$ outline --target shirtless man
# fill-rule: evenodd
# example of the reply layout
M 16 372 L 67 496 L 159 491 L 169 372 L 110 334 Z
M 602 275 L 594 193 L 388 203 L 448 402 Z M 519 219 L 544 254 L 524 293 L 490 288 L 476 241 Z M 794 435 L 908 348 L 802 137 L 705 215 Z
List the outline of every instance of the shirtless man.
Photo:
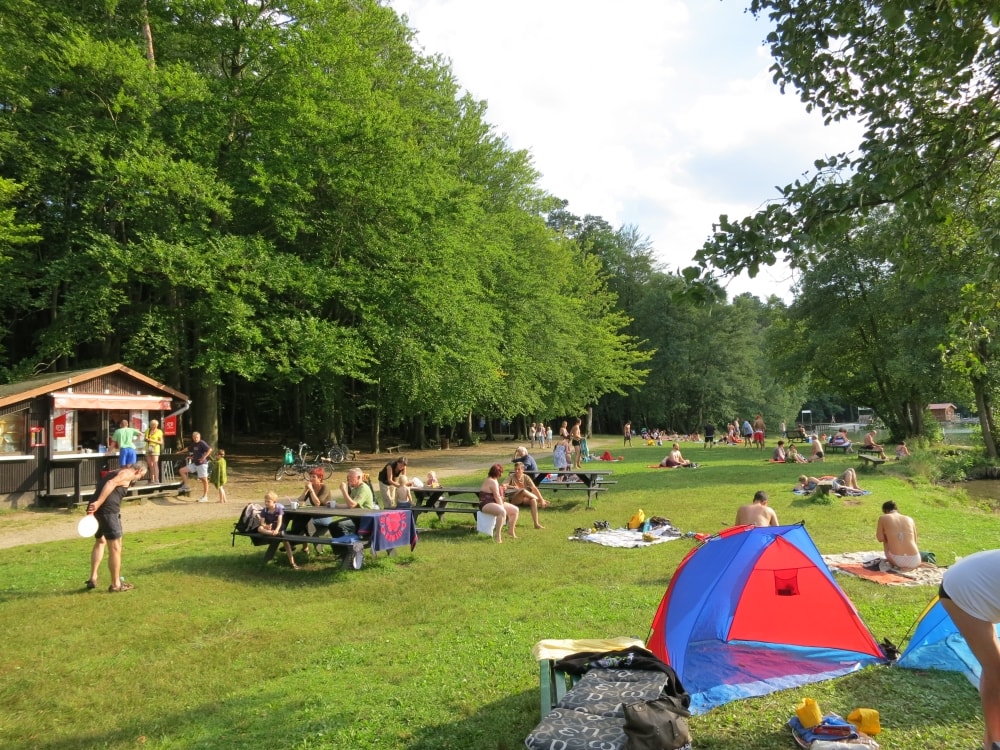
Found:
M 899 513 L 895 502 L 890 500 L 882 504 L 883 515 L 878 519 L 876 538 L 883 543 L 884 555 L 888 562 L 901 571 L 908 571 L 913 570 L 919 566 L 921 562 L 920 552 L 917 543 L 917 534 L 914 522 L 912 518 Z
M 875 439 L 877 431 L 873 429 L 866 434 L 864 440 L 864 446 L 866 449 L 878 451 L 881 459 L 885 460 L 886 456 L 883 445 L 876 442 Z
M 778 526 L 779 524 L 775 511 L 768 506 L 768 494 L 763 491 L 756 491 L 751 504 L 741 506 L 738 510 L 735 522 L 737 526 L 748 525 L 764 527 L 769 526 Z

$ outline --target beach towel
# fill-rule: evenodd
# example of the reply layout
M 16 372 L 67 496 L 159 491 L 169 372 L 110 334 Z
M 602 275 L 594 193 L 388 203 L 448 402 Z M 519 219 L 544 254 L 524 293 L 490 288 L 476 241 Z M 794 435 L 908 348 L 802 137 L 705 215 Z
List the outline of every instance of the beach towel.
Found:
M 847 553 L 832 555 L 823 555 L 823 559 L 831 570 L 861 578 L 883 585 L 916 586 L 920 585 L 939 586 L 945 569 L 926 563 L 911 571 L 898 571 L 885 560 L 881 551 L 865 552 Z M 872 563 L 879 561 L 877 568 Z
M 586 534 L 580 534 L 568 537 L 573 541 L 580 541 L 591 542 L 605 546 L 620 548 L 628 548 L 647 547 L 652 545 L 675 540 L 685 535 L 674 527 L 669 525 L 663 525 L 644 533 L 639 529 L 632 530 L 624 528 L 601 530 Z

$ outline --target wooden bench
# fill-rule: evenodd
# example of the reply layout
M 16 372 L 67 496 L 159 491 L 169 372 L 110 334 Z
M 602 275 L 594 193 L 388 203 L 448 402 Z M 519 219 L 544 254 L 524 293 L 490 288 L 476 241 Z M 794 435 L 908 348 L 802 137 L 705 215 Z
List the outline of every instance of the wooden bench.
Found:
M 409 444 L 404 443 L 396 444 L 395 445 L 387 446 L 385 448 L 386 453 L 391 454 L 395 452 L 398 453 L 409 448 Z
M 569 491 L 577 491 L 588 492 L 586 509 L 591 509 L 593 500 L 601 493 L 606 491 L 610 488 L 599 486 L 592 486 L 588 487 L 585 483 L 579 482 L 543 482 L 536 485 L 540 491 L 546 492 Z
M 844 453 L 853 452 L 853 445 L 840 445 L 827 443 L 822 445 L 825 452 L 839 452 Z
M 234 529 L 232 533 L 232 545 L 235 546 L 235 540 L 238 535 L 250 539 L 254 546 L 269 546 L 264 558 L 265 564 L 273 558 L 278 549 L 285 542 L 295 545 L 308 544 L 329 546 L 333 552 L 341 557 L 340 567 L 345 570 L 360 570 L 363 565 L 365 548 L 370 544 L 365 541 L 359 541 L 354 539 L 347 541 L 337 538 L 283 533 L 277 536 L 269 534 L 239 532 Z M 394 551 L 389 549 L 390 554 Z
M 859 451 L 859 459 L 869 465 L 877 466 L 885 463 L 887 459 L 881 458 L 878 451 L 868 450 L 870 451 Z

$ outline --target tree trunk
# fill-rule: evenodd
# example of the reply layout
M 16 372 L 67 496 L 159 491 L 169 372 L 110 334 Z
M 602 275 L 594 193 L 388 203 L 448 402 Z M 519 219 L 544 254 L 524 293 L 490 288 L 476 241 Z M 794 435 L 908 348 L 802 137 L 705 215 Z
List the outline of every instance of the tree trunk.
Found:
M 147 1 L 143 0 L 142 8 L 143 28 L 143 33 L 146 44 L 146 55 L 150 69 L 155 69 L 155 58 L 153 40 L 149 18 Z
M 218 409 L 219 402 L 218 389 L 215 384 L 203 385 L 198 384 L 195 388 L 192 397 L 193 401 L 191 410 L 193 423 L 192 431 L 199 431 L 203 440 L 213 447 L 218 444 L 219 434 Z
M 991 404 L 986 392 L 987 385 L 983 377 L 974 376 L 971 380 L 975 396 L 985 448 L 986 459 L 994 459 L 998 458 L 996 440 L 993 431 L 993 422 L 990 410 Z

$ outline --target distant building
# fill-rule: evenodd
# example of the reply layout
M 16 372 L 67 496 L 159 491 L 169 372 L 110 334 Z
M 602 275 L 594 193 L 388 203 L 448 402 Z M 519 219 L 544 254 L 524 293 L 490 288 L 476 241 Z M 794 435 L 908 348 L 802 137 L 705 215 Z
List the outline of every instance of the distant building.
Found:
M 957 417 L 957 406 L 951 403 L 933 403 L 928 405 L 927 409 L 931 412 L 935 419 L 940 422 L 953 422 Z
M 170 454 L 169 445 L 177 439 L 177 415 L 188 408 L 190 401 L 185 394 L 119 363 L 91 369 L 42 374 L 26 381 L 0 385 L 0 508 L 22 508 L 32 504 L 39 505 L 81 501 L 93 491 L 102 470 L 118 469 L 118 448 L 112 444 L 111 437 L 122 420 L 143 431 L 151 419 L 158 419 L 168 442 L 164 449 L 164 457 Z M 145 455 L 145 444 L 141 438 L 136 441 L 137 454 Z M 142 484 L 143 490 L 165 486 Z

